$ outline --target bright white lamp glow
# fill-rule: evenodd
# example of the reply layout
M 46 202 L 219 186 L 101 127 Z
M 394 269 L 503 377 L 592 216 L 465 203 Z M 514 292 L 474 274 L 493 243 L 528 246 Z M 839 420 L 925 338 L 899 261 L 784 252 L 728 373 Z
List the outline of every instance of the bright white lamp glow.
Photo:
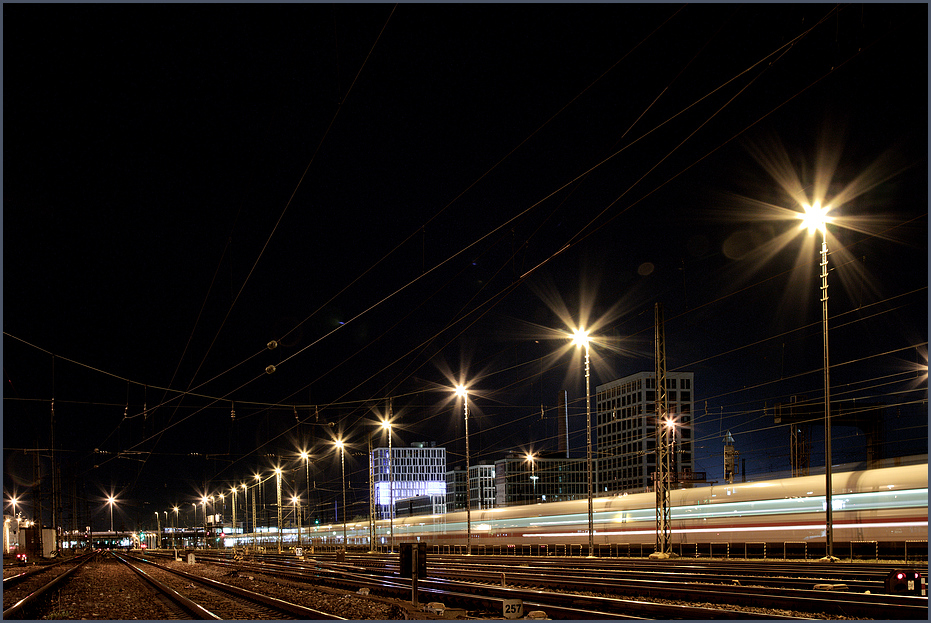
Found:
M 580 346 L 585 346 L 589 343 L 591 338 L 589 337 L 588 332 L 581 329 L 574 329 L 573 334 L 573 344 Z
M 798 217 L 802 222 L 800 226 L 801 229 L 808 229 L 809 234 L 813 234 L 816 230 L 825 233 L 826 229 L 826 224 L 833 221 L 833 217 L 826 216 L 831 206 L 822 207 L 820 201 L 816 201 L 813 205 L 803 204 L 805 212 Z

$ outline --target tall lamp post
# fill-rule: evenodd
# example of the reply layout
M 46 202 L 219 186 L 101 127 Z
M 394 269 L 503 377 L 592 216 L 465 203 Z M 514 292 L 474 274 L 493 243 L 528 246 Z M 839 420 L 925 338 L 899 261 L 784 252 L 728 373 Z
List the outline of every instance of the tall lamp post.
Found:
M 470 457 L 469 446 L 468 423 L 468 395 L 467 388 L 459 384 L 456 389 L 456 395 L 462 397 L 463 401 L 465 432 L 465 447 L 466 469 L 466 500 L 467 522 L 467 555 L 471 555 L 471 498 L 470 475 Z
M 530 463 L 531 467 L 531 474 L 530 478 L 532 485 L 532 497 L 533 503 L 537 503 L 536 490 L 536 482 L 538 478 L 535 473 L 535 461 L 533 453 L 528 452 L 526 455 L 526 461 Z
M 194 537 L 194 547 L 196 550 L 197 544 L 197 537 L 196 532 L 197 526 L 196 509 L 197 503 L 192 503 L 194 515 L 193 519 Z
M 592 463 L 591 416 L 590 389 L 590 357 L 589 348 L 590 338 L 587 331 L 574 329 L 573 343 L 577 346 L 584 346 L 585 352 L 586 405 L 586 435 L 587 457 L 587 488 L 588 510 L 588 557 L 593 557 L 593 486 Z
M 258 487 L 261 481 L 261 474 L 255 474 L 256 483 L 253 487 L 252 496 L 253 503 L 252 508 L 252 519 L 253 547 L 257 547 L 257 504 L 256 495 Z
M 281 482 L 282 472 L 280 467 L 275 467 L 277 494 L 277 530 L 278 534 L 277 553 L 282 554 L 282 523 L 281 490 Z
M 822 208 L 819 201 L 812 206 L 804 205 L 805 213 L 799 217 L 802 221 L 801 228 L 807 228 L 810 235 L 819 229 L 821 233 L 821 285 L 823 352 L 824 400 L 825 448 L 826 529 L 826 560 L 834 561 L 833 550 L 832 478 L 831 432 L 829 359 L 828 330 L 828 249 L 826 239 L 826 223 L 833 219 L 827 216 L 830 206 Z
M 222 529 L 225 525 L 225 494 L 219 492 L 218 496 L 221 501 L 221 513 L 219 519 L 219 523 Z
M 308 510 L 306 515 L 310 527 L 310 499 L 311 501 L 310 492 L 309 467 L 309 453 L 303 450 L 300 454 L 301 459 L 303 459 L 305 466 L 305 487 L 308 503 Z
M 342 510 L 343 538 L 343 544 L 344 550 L 348 548 L 347 538 L 346 515 L 346 496 L 345 473 L 345 461 L 344 456 L 345 452 L 344 443 L 341 439 L 334 441 L 336 447 L 340 450 L 342 483 Z
M 292 514 L 297 526 L 298 532 L 298 547 L 301 547 L 300 522 L 300 512 L 299 499 L 296 495 L 291 497 L 292 507 Z
M 201 501 L 203 507 L 204 517 L 204 550 L 209 548 L 208 542 L 207 531 L 207 511 L 206 507 L 208 499 L 205 495 Z
M 231 488 L 232 504 L 232 519 L 231 532 L 235 535 L 237 520 L 237 496 L 238 490 L 236 486 Z
M 393 554 L 393 517 L 394 513 L 393 498 L 393 469 L 392 432 L 391 423 L 388 419 L 382 422 L 382 427 L 387 430 L 388 440 L 388 473 L 389 495 L 389 549 Z
M 113 507 L 115 500 L 114 496 L 109 496 L 107 500 L 109 505 L 110 517 L 110 531 L 112 534 L 114 530 L 113 527 Z
M 175 505 L 172 509 L 175 515 L 174 528 L 172 532 L 172 545 L 173 549 L 176 548 L 176 534 L 177 530 L 179 507 Z
M 156 538 L 155 549 L 160 549 L 160 536 L 161 532 L 159 511 L 155 511 L 155 514 L 157 523 Z

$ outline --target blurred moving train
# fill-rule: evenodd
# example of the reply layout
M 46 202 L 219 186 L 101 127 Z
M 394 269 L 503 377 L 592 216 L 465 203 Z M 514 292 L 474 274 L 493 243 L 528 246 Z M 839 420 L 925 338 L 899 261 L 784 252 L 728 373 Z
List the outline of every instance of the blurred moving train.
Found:
M 671 490 L 671 544 L 825 541 L 825 477 L 821 475 Z M 832 474 L 833 490 L 832 497 L 834 542 L 897 542 L 928 540 L 928 463 Z M 471 511 L 472 546 L 530 546 L 588 545 L 588 499 Z M 593 504 L 594 543 L 596 547 L 620 543 L 655 544 L 655 496 L 654 492 L 595 498 Z M 466 511 L 394 519 L 393 543 L 419 541 L 438 546 L 466 545 Z M 318 544 L 342 543 L 343 527 L 341 523 L 315 528 L 308 535 Z M 370 536 L 368 521 L 346 525 L 348 545 L 368 545 Z M 385 545 L 389 537 L 388 520 L 378 520 L 376 524 L 376 544 Z

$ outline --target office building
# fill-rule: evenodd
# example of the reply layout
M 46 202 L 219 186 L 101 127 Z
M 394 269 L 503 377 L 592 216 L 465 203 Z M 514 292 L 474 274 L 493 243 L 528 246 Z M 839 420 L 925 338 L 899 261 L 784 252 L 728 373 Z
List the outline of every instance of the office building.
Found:
M 470 465 L 470 476 L 469 481 L 471 492 L 472 509 L 494 508 L 496 502 L 495 491 L 495 465 L 481 463 L 477 465 Z M 465 471 L 461 467 L 457 467 L 446 473 L 447 492 L 446 497 L 447 513 L 466 509 Z
M 570 459 L 559 452 L 534 455 L 530 458 L 524 453 L 510 453 L 503 459 L 495 461 L 496 506 L 500 507 L 583 499 L 587 497 L 586 473 L 587 469 L 586 459 Z
M 656 390 L 654 372 L 641 372 L 596 387 L 596 450 L 594 454 L 597 458 L 596 495 L 651 490 L 656 458 Z M 675 425 L 673 447 L 672 471 L 677 475 L 680 484 L 689 484 L 693 468 L 693 418 L 694 375 L 690 372 L 666 372 L 668 413 Z
M 431 500 L 438 499 L 444 506 L 447 494 L 446 483 L 446 449 L 435 447 L 435 442 L 419 442 L 407 447 L 391 447 L 391 466 L 394 472 L 393 478 L 389 478 L 388 447 L 381 447 L 373 450 L 373 473 L 377 517 L 386 518 L 393 502 L 420 496 L 430 496 Z

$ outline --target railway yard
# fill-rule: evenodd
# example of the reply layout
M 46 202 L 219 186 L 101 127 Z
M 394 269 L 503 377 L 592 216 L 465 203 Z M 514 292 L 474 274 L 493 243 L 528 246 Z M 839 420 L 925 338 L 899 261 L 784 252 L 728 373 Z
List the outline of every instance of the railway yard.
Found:
M 926 588 L 927 563 L 844 561 L 837 562 L 687 558 L 664 560 L 538 556 L 430 555 L 425 578 L 418 578 L 415 602 L 410 578 L 401 577 L 398 555 L 324 553 L 302 559 L 294 555 L 234 556 L 232 552 L 168 552 L 92 552 L 43 564 L 4 565 L 4 619 L 95 619 L 102 620 L 229 619 L 252 620 L 294 619 L 315 620 L 340 619 L 363 620 L 544 618 L 557 619 L 835 619 L 928 620 L 926 589 L 906 596 L 889 590 L 885 580 L 893 570 L 918 573 L 920 590 Z

